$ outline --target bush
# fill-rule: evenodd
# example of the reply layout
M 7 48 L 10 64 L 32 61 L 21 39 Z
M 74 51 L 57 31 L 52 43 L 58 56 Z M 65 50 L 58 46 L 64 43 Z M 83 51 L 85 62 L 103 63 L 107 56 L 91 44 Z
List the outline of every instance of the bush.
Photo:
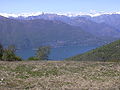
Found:
M 14 59 L 16 61 L 22 61 L 22 58 L 18 56 L 15 56 Z
M 2 60 L 3 52 L 3 47 L 1 43 L 0 45 L 0 60 Z
M 39 60 L 37 57 L 29 57 L 28 60 L 33 61 L 31 60 L 35 61 L 36 59 L 36 61 Z
M 2 57 L 2 61 L 22 61 L 22 59 L 20 57 L 16 56 L 15 52 L 16 50 L 15 46 L 13 45 L 9 46 L 7 47 L 9 48 L 4 49 Z

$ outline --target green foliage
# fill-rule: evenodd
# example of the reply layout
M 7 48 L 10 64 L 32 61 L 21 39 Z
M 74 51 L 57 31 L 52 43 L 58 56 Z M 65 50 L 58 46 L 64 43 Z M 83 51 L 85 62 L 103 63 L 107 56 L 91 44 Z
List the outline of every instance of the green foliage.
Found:
M 34 60 L 32 61 L 43 60 L 48 60 L 48 56 L 50 52 L 51 47 L 49 46 L 41 46 L 43 47 L 39 47 L 36 52 L 36 55 L 28 58 L 28 60 L 32 60 L 30 61 Z
M 13 60 L 18 61 L 22 61 L 22 58 L 18 56 L 14 56 Z
M 0 60 L 2 60 L 3 52 L 3 47 L 1 43 L 0 45 Z
M 48 60 L 48 56 L 50 52 L 50 47 L 48 46 L 42 46 L 44 47 L 39 47 L 36 53 L 36 57 L 40 60 Z
M 15 51 L 16 53 L 16 47 L 13 45 L 9 45 L 11 46 L 7 46 L 9 47 L 5 49 L 4 50 L 2 58 L 3 61 L 21 61 L 22 59 L 20 57 L 16 56 Z
M 120 61 L 120 40 L 119 40 L 117 41 L 116 41 L 107 45 L 105 45 L 101 47 L 90 51 L 83 54 L 78 55 L 67 59 L 67 60 L 71 60 L 86 61 L 113 61 L 117 62 L 115 61 Z
M 32 61 L 38 60 L 39 60 L 39 59 L 33 56 L 34 57 L 30 57 L 27 59 L 31 61 L 34 60 Z

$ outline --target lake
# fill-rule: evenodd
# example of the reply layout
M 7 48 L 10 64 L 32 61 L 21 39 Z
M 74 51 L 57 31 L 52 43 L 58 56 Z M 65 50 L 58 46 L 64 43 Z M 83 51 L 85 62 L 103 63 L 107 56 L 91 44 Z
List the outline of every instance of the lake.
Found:
M 51 52 L 49 56 L 49 59 L 52 60 L 64 60 L 66 58 L 77 55 L 78 54 L 80 54 L 86 52 L 95 48 L 99 46 L 69 46 L 67 47 L 61 47 L 53 48 L 52 47 Z M 31 49 L 22 49 L 24 50 L 20 49 L 22 50 L 17 51 L 17 55 L 21 56 L 23 59 L 27 59 L 27 58 L 35 55 L 35 51 Z

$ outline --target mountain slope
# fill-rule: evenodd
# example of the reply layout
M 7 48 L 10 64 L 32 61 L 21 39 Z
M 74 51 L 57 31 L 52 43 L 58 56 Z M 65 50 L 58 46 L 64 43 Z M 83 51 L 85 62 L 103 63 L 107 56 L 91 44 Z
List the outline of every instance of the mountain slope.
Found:
M 23 46 L 21 45 L 25 46 L 27 44 L 25 44 L 27 39 L 28 39 L 26 35 L 25 28 L 24 29 L 24 24 L 16 20 L 9 19 L 4 17 L 0 16 L 0 42 L 5 45 L 14 44 L 20 45 Z
M 40 19 L 30 20 L 16 20 L 10 19 L 3 17 L 1 17 L 0 20 L 0 42 L 1 42 L 5 45 L 14 44 L 18 46 L 19 47 L 37 47 L 41 45 L 61 46 L 72 45 L 83 45 L 88 44 L 86 45 L 94 44 L 98 44 L 99 41 L 101 43 L 100 39 L 95 37 L 95 36 L 83 30 L 79 27 L 71 26 L 67 24 L 60 21 L 53 21 Z
M 120 14 L 114 14 L 108 15 L 110 14 L 105 14 L 103 15 L 102 15 L 94 17 L 89 18 L 89 19 L 98 23 L 105 23 L 119 30 L 120 32 Z
M 109 60 L 107 61 L 112 60 L 120 60 L 120 40 L 116 41 L 107 45 L 102 46 L 102 47 L 92 50 L 83 54 L 78 55 L 67 59 L 67 60 L 71 60 L 86 61 L 105 61 Z
M 119 15 L 103 15 L 95 17 L 87 16 L 82 16 L 70 17 L 62 15 L 52 14 L 40 14 L 42 15 L 35 16 L 31 16 L 24 18 L 26 17 L 19 17 L 14 19 L 25 20 L 32 20 L 41 19 L 54 21 L 58 20 L 56 21 L 61 21 L 67 24 L 74 26 L 79 26 L 79 27 L 87 32 L 92 33 L 90 34 L 94 34 L 93 35 L 108 41 L 120 39 L 120 34 L 119 25 L 120 27 L 119 23 L 120 25 L 119 20 Z
M 98 37 L 101 37 L 105 39 L 112 38 L 110 39 L 114 38 L 112 39 L 116 38 L 120 38 L 120 32 L 115 28 L 104 23 L 97 23 L 86 18 L 82 17 L 76 17 L 74 18 L 68 23 L 74 26 L 79 26 L 84 30 L 87 32 L 88 32 Z

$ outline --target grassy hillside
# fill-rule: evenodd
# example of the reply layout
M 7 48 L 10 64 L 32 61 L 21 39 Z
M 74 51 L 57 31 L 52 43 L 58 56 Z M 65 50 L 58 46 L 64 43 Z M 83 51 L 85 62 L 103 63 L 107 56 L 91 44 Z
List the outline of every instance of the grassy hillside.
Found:
M 116 41 L 107 45 L 105 45 L 101 47 L 90 51 L 83 54 L 78 55 L 67 59 L 68 60 L 73 60 L 84 61 L 88 60 L 86 61 L 107 61 L 114 60 L 112 61 L 116 60 L 120 60 L 120 40 Z
M 27 62 L 23 61 L 24 62 L 0 62 L 0 90 L 89 90 L 119 90 L 120 88 L 120 63 L 100 62 L 86 62 L 68 61 L 50 61 L 34 62 L 36 61 L 31 62 Z

